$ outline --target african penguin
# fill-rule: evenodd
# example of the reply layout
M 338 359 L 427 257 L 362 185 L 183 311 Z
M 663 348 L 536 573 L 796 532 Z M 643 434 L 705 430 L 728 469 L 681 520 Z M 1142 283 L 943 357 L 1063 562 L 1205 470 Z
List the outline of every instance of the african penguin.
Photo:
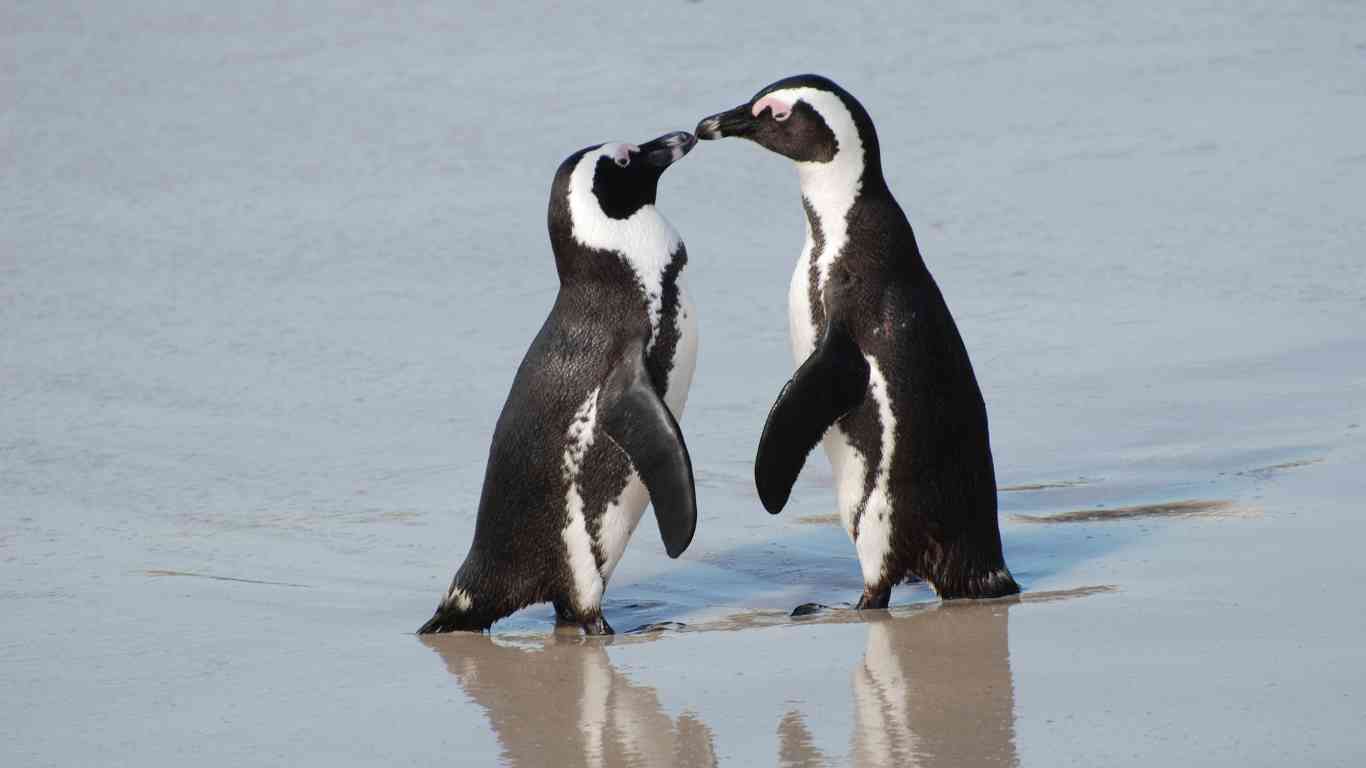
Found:
M 688 255 L 678 234 L 654 206 L 661 173 L 696 145 L 693 135 L 676 131 L 641 145 L 610 143 L 579 150 L 561 164 L 552 184 L 547 223 L 561 285 L 554 306 L 519 367 L 493 435 L 471 548 L 434 614 L 418 632 L 480 631 L 525 606 L 551 600 L 560 623 L 580 625 L 589 635 L 613 633 L 602 614 L 603 592 L 647 503 L 651 501 L 668 555 L 676 558 L 690 545 L 696 525 L 695 491 L 690 458 L 676 420 L 684 408 L 696 357 L 696 321 L 681 279 Z
M 825 77 L 802 75 L 774 82 L 739 107 L 703 119 L 695 130 L 700 138 L 742 137 L 796 162 L 807 223 L 805 245 L 790 284 L 789 317 L 792 350 L 800 366 L 771 409 L 758 448 L 755 470 L 760 499 L 771 514 L 781 511 L 809 452 L 822 438 L 836 478 L 839 515 L 857 550 L 865 586 L 858 608 L 886 608 L 893 584 L 922 577 L 945 599 L 997 597 L 1020 591 L 1004 561 L 998 525 L 996 489 L 985 407 L 969 358 L 949 310 L 918 249 L 912 229 L 883 178 L 877 134 L 868 113 L 853 96 Z

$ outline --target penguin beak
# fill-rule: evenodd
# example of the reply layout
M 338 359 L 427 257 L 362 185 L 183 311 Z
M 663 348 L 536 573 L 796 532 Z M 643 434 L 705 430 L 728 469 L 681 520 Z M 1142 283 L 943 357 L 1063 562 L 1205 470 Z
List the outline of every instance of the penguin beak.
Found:
M 688 132 L 676 131 L 662 136 L 640 145 L 639 150 L 646 163 L 654 167 L 662 170 L 683 157 L 697 144 L 697 138 Z
M 738 106 L 733 109 L 710 116 L 700 121 L 695 129 L 697 137 L 704 140 L 710 140 L 728 137 L 744 137 L 753 131 L 755 124 L 754 118 L 750 111 L 750 104 L 746 103 Z

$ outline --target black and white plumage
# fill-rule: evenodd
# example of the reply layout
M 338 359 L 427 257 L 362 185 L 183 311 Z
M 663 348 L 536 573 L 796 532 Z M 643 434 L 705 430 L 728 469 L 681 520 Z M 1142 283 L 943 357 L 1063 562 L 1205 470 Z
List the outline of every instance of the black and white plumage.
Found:
M 549 232 L 561 285 L 553 308 L 521 364 L 495 428 L 471 548 L 433 616 L 418 632 L 477 631 L 530 604 L 551 601 L 561 622 L 580 625 L 591 634 L 612 633 L 601 611 L 602 594 L 648 502 L 652 501 L 668 555 L 678 557 L 691 542 L 697 521 L 691 461 L 676 420 L 682 414 L 696 359 L 696 321 L 681 279 L 687 253 L 676 231 L 655 208 L 657 185 L 662 172 L 691 149 L 697 139 L 678 131 L 638 146 L 613 142 L 580 150 L 561 163 L 552 185 L 548 217 Z
M 950 313 L 921 256 L 910 225 L 883 179 L 877 133 L 867 112 L 853 96 L 825 77 L 806 75 L 775 81 L 739 107 L 702 119 L 697 128 L 698 138 L 742 137 L 796 161 L 807 222 L 806 243 L 790 283 L 789 316 L 793 354 L 800 366 L 773 406 L 761 438 L 756 463 L 756 483 L 766 509 L 781 511 L 809 451 L 822 439 L 834 471 L 841 519 L 858 552 L 865 588 L 858 607 L 886 607 L 892 585 L 920 576 L 946 598 L 1003 596 L 1019 590 L 1004 562 L 998 524 L 996 490 L 985 407 L 968 355 Z

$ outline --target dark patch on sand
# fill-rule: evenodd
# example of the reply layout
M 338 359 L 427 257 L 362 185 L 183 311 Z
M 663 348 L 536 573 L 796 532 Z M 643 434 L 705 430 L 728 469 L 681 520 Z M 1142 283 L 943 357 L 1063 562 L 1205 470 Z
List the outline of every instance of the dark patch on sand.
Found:
M 1058 523 L 1103 522 L 1119 520 L 1177 517 L 1240 517 L 1249 515 L 1252 511 L 1248 508 L 1236 506 L 1231 500 L 1185 500 L 1173 502 L 1125 507 L 1087 509 L 1053 515 L 1040 516 L 1016 514 L 1011 518 L 1026 523 Z
M 653 600 L 635 600 L 628 602 L 620 602 L 613 600 L 605 600 L 604 603 L 607 608 L 611 608 L 625 610 L 647 610 L 660 608 L 666 604 L 663 601 Z
M 1072 480 L 1037 483 L 1021 484 L 999 487 L 997 492 L 1023 492 L 1070 488 L 1088 485 L 1093 481 L 1088 478 L 1079 478 Z
M 223 581 L 255 584 L 305 588 L 311 588 L 309 585 L 234 577 L 222 576 L 181 571 L 157 569 L 146 569 L 145 574 L 149 576 L 175 576 L 190 577 Z
M 1028 603 L 1045 603 L 1058 602 L 1101 594 L 1115 593 L 1120 591 L 1116 585 L 1095 585 L 1063 590 L 1057 590 L 1038 592 L 1025 592 L 1019 595 L 1018 601 Z
M 1318 457 L 1285 462 L 1246 470 L 1234 473 L 1238 476 L 1251 477 L 1258 479 L 1265 479 L 1285 471 L 1320 463 L 1324 460 Z
M 661 621 L 643 625 L 632 630 L 628 630 L 626 634 L 632 635 L 636 635 L 669 631 L 680 631 L 688 628 L 685 623 L 674 621 Z

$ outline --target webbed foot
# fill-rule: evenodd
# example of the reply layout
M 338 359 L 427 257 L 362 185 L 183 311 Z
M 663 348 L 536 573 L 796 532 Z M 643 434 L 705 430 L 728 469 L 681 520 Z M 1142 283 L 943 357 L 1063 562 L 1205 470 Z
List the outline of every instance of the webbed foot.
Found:
M 556 624 L 557 630 L 572 632 L 573 628 L 580 628 L 585 635 L 593 636 L 614 635 L 614 631 L 604 618 L 599 608 L 587 617 L 574 609 L 566 602 L 555 601 Z
M 887 588 L 877 589 L 866 587 L 855 606 L 856 610 L 886 609 L 889 603 L 891 589 Z
M 598 614 L 596 617 L 587 621 L 581 622 L 581 626 L 585 634 L 589 636 L 600 636 L 615 635 L 613 628 L 606 621 L 602 615 Z

